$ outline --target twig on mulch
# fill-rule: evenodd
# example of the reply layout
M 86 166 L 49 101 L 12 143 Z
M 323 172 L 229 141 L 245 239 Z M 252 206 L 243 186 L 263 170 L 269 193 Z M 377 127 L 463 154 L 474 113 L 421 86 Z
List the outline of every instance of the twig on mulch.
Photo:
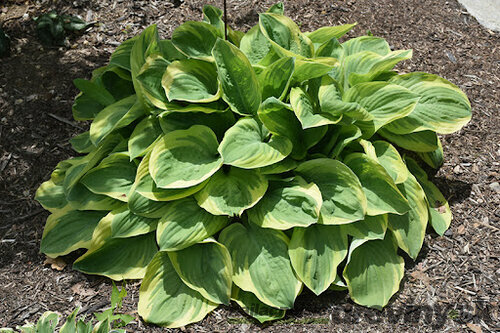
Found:
M 7 166 L 9 162 L 12 157 L 12 153 L 11 152 L 3 162 L 2 160 L 2 163 L 0 167 L 0 173 L 2 173 L 4 171 Z
M 39 209 L 35 211 L 23 216 L 18 217 L 12 220 L 13 222 L 14 223 L 19 222 L 24 220 L 35 216 L 45 211 L 45 209 Z
M 58 116 L 51 113 L 47 113 L 47 115 L 54 119 L 69 125 L 73 127 L 78 129 L 83 130 L 83 128 L 64 118 Z

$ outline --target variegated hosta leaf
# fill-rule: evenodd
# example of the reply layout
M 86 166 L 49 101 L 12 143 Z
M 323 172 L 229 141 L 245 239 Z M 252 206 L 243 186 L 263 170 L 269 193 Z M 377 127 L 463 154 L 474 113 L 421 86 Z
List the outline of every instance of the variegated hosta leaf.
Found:
M 362 220 L 347 224 L 342 225 L 343 230 L 349 235 L 357 239 L 367 240 L 384 239 L 385 235 L 388 225 L 388 214 L 382 214 L 384 215 L 368 216 L 368 215 Z
M 222 159 L 217 152 L 218 143 L 215 135 L 211 129 L 202 125 L 194 125 L 186 130 L 178 130 L 165 134 L 155 145 L 151 153 L 149 167 L 149 171 L 157 186 L 166 189 L 187 188 L 201 183 L 217 171 L 222 166 Z
M 204 5 L 202 10 L 203 12 L 203 21 L 208 23 L 215 27 L 219 31 L 219 35 L 224 35 L 225 28 L 224 26 L 223 15 L 223 11 L 220 9 L 214 6 L 210 5 Z
M 389 233 L 383 240 L 372 240 L 354 239 L 350 246 L 347 262 L 343 274 L 344 279 L 346 280 L 350 296 L 353 301 L 361 305 L 378 309 L 382 309 L 389 301 L 392 296 L 397 292 L 404 273 L 404 262 L 403 258 L 397 255 L 397 247 Z
M 189 287 L 181 280 L 173 266 L 166 251 L 159 251 L 150 262 L 148 266 L 140 288 L 139 295 L 138 311 L 140 316 L 147 322 L 171 328 L 180 327 L 202 320 L 207 314 L 216 308 L 219 305 L 211 302 Z
M 145 102 L 141 86 L 137 78 L 148 57 L 152 55 L 160 53 L 159 40 L 159 34 L 156 25 L 152 25 L 144 30 L 136 39 L 131 49 L 130 56 L 130 68 L 134 89 L 137 95 L 137 99 L 142 106 Z
M 63 182 L 63 187 L 68 200 L 72 202 L 72 192 L 79 183 L 81 179 L 87 172 L 93 168 L 106 156 L 119 146 L 125 143 L 123 136 L 116 134 L 111 134 L 102 141 L 97 147 L 97 148 L 84 157 L 71 159 L 71 166 L 66 170 Z
M 265 12 L 272 13 L 279 15 L 283 15 L 284 13 L 284 6 L 283 2 L 278 2 L 274 4 Z
M 335 145 L 334 146 L 330 153 L 326 152 L 331 158 L 335 158 L 339 157 L 342 152 L 347 145 L 352 142 L 358 139 L 362 136 L 361 130 L 356 126 L 351 124 L 349 125 L 337 125 L 336 129 L 337 129 Z
M 413 151 L 418 152 L 432 152 L 439 148 L 439 140 L 436 133 L 431 131 L 424 131 L 401 135 L 391 132 L 384 127 L 380 129 L 377 133 L 389 141 L 397 145 L 402 148 Z
M 298 166 L 298 162 L 295 160 L 289 157 L 287 157 L 287 158 L 279 162 L 269 166 L 265 167 L 259 169 L 259 172 L 264 175 L 280 174 L 283 173 L 290 171 L 294 169 Z
M 341 92 L 336 81 L 328 76 L 324 76 L 321 80 L 321 85 L 318 92 L 318 98 L 321 110 L 321 112 L 327 113 L 333 115 L 345 115 L 356 120 L 367 121 L 373 120 L 374 116 L 370 113 L 362 106 L 357 102 L 347 102 L 343 100 Z
M 139 122 L 134 129 L 132 133 L 128 142 L 128 150 L 131 160 L 137 157 L 144 155 L 146 151 L 162 133 L 162 131 L 158 121 L 155 116 L 148 116 Z
M 80 248 L 87 248 L 90 244 L 94 230 L 99 222 L 107 213 L 98 211 L 59 210 L 48 217 L 42 236 L 40 251 L 51 257 L 62 256 Z
M 322 158 L 307 161 L 299 165 L 294 171 L 308 182 L 311 182 L 317 185 L 321 192 L 323 203 L 321 207 L 321 218 L 320 223 L 327 224 L 343 224 L 363 219 L 367 208 L 367 201 L 360 182 L 354 173 L 345 165 L 337 160 Z
M 120 100 L 134 94 L 135 92 L 132 80 L 132 77 L 130 72 L 121 68 L 108 65 L 109 66 L 103 67 L 102 66 L 102 70 L 97 69 L 93 75 L 96 81 L 100 81 L 106 90 L 113 96 L 115 100 Z
M 44 209 L 48 210 L 52 213 L 54 213 L 68 204 L 64 191 L 63 186 L 57 185 L 51 180 L 50 180 L 41 184 L 37 190 L 35 195 L 35 199 L 41 204 Z
M 164 133 L 168 133 L 177 130 L 185 130 L 194 125 L 203 125 L 211 128 L 219 140 L 221 141 L 227 129 L 234 125 L 235 119 L 233 112 L 229 110 L 223 112 L 217 111 L 213 112 L 205 112 L 209 110 L 203 107 L 199 107 L 210 105 L 211 103 L 207 104 L 195 104 L 191 105 L 192 111 L 186 112 L 164 112 L 159 115 L 159 123 Z
M 387 129 L 396 134 L 405 134 L 427 130 L 433 131 L 442 134 L 449 134 L 460 130 L 471 118 L 471 108 L 470 103 L 466 95 L 457 87 L 448 81 L 436 75 L 426 73 L 416 72 L 403 75 L 394 76 L 389 82 L 406 88 L 421 97 L 413 112 L 401 119 L 396 120 L 387 126 Z
M 429 152 L 418 152 L 417 154 L 426 164 L 435 169 L 437 169 L 444 164 L 444 154 L 442 145 L 440 140 L 438 137 L 437 141 L 438 145 L 438 148 L 433 151 Z
M 111 211 L 105 218 L 111 220 L 111 237 L 116 238 L 124 238 L 136 236 L 149 233 L 150 232 L 156 230 L 158 220 L 137 215 L 133 213 L 128 209 L 127 205 L 123 205 L 122 207 Z
M 74 262 L 73 268 L 88 274 L 92 274 L 103 275 L 115 280 L 132 279 L 138 279 L 143 278 L 147 266 L 157 251 L 157 248 L 153 232 L 125 238 L 116 238 L 112 237 L 112 224 L 118 212 L 111 212 L 99 222 L 92 235 L 92 240 L 87 252 Z
M 151 25 L 143 31 L 140 35 L 135 38 L 130 50 L 130 71 L 131 71 L 133 80 L 135 81 L 138 74 L 145 63 L 147 58 L 152 55 L 159 52 L 159 39 L 158 30 L 156 25 Z M 134 85 L 135 88 L 135 82 Z
M 91 191 L 97 194 L 103 194 L 127 203 L 128 199 L 127 196 L 134 181 L 137 166 L 132 160 L 131 162 L 128 153 L 114 153 L 103 159 L 99 165 L 87 173 L 80 181 Z
M 259 83 L 256 75 L 249 61 L 246 57 L 244 53 L 235 46 L 228 42 L 218 38 L 212 51 L 213 56 L 217 67 L 218 77 L 222 86 L 223 98 L 229 105 L 233 111 L 242 115 L 255 115 L 261 102 L 261 97 Z
M 300 32 L 299 26 L 289 18 L 280 14 L 270 13 L 263 13 L 259 15 L 259 23 L 262 33 L 276 46 L 286 52 L 284 53 L 291 56 L 296 55 L 306 57 L 312 57 L 314 50 L 313 44 L 310 39 Z
M 344 65 L 341 70 L 340 79 L 344 84 L 348 83 L 349 85 L 353 86 L 359 83 L 371 81 L 379 75 L 387 71 L 392 70 L 397 63 L 404 60 L 412 58 L 412 50 L 399 50 L 391 52 L 384 56 L 378 54 L 370 51 L 365 51 L 346 57 Z M 346 77 L 347 82 L 341 80 Z
M 207 180 L 195 186 L 186 188 L 166 189 L 158 188 L 156 184 L 149 173 L 150 153 L 147 153 L 145 157 L 141 161 L 137 169 L 137 172 L 134 183 L 130 191 L 130 194 L 136 192 L 150 200 L 159 201 L 171 201 L 187 197 L 195 193 L 205 186 Z
M 207 23 L 203 22 L 188 21 L 176 28 L 172 35 L 172 42 L 175 47 L 188 57 L 208 61 L 213 61 L 212 50 L 218 37 L 222 37 L 216 28 Z
M 242 118 L 232 127 L 228 129 L 218 149 L 222 157 L 225 164 L 247 169 L 252 169 L 271 165 L 285 159 L 287 155 L 291 153 L 292 143 L 286 137 L 274 134 L 272 136 L 267 129 L 252 118 Z
M 171 40 L 165 39 L 167 40 L 160 40 L 159 43 L 160 53 L 164 58 L 170 62 L 172 62 L 178 60 L 187 59 L 187 56 L 181 52 L 174 45 Z
M 412 159 L 406 156 L 405 160 L 410 171 L 415 177 L 424 191 L 427 202 L 429 214 L 429 221 L 433 228 L 439 235 L 443 235 L 445 231 L 449 228 L 452 218 L 452 216 L 449 205 L 447 201 L 436 185 L 429 181 L 426 172 Z
M 266 68 L 258 75 L 262 96 L 262 100 L 265 100 L 270 97 L 274 97 L 282 101 L 286 95 L 295 67 L 295 59 L 291 57 L 285 57 L 275 62 Z
M 93 144 L 90 139 L 90 135 L 89 131 L 86 131 L 70 139 L 70 143 L 72 147 L 72 149 L 76 151 L 77 152 L 82 154 L 91 152 L 91 151 L 97 147 L 93 145 Z
M 245 34 L 241 40 L 240 49 L 245 55 L 248 59 L 251 64 L 257 64 L 260 62 L 266 62 L 266 57 L 272 50 L 272 46 L 268 39 L 264 35 L 260 30 L 259 26 L 254 26 Z
M 340 60 L 338 61 L 343 61 L 344 52 L 343 48 L 338 39 L 333 38 L 316 47 L 315 56 L 318 57 L 331 57 Z M 332 71 L 331 76 L 335 77 L 340 71 L 338 67 L 336 70 Z M 342 67 L 342 62 L 340 64 Z
M 228 216 L 214 216 L 198 206 L 195 200 L 191 197 L 187 198 L 181 199 L 168 204 L 163 216 L 159 220 L 157 231 L 157 242 L 161 250 L 174 251 L 188 247 L 201 241 L 211 236 L 226 226 L 229 222 Z
M 178 251 L 167 252 L 174 268 L 181 280 L 192 289 L 198 292 L 205 298 L 214 303 L 229 305 L 231 293 L 232 277 L 232 267 L 231 258 L 229 253 L 225 246 L 213 240 L 207 240 Z
M 56 185 L 63 185 L 65 179 L 66 173 L 70 168 L 79 163 L 80 163 L 83 158 L 82 156 L 80 157 L 76 157 L 61 161 L 57 164 L 55 168 L 52 172 L 50 178 Z
M 350 39 L 341 44 L 343 48 L 345 57 L 361 52 L 365 51 L 369 51 L 373 52 L 382 56 L 389 54 L 391 50 L 389 45 L 385 39 L 379 37 L 369 36 L 361 36 L 359 37 Z
M 263 323 L 268 321 L 280 319 L 284 317 L 285 311 L 267 305 L 261 302 L 255 295 L 250 292 L 245 291 L 233 285 L 232 289 L 231 300 L 235 301 L 243 310 L 244 312 L 258 320 L 259 322 Z
M 289 240 L 283 232 L 271 229 L 264 229 L 252 224 L 243 225 L 239 223 L 234 223 L 224 229 L 219 236 L 219 241 L 226 246 L 231 256 L 233 268 L 233 283 L 243 290 L 253 293 L 259 300 L 268 305 L 280 309 L 288 309 L 293 307 L 294 301 L 301 289 L 302 284 L 294 274 L 288 255 L 288 246 Z
M 150 218 L 159 218 L 163 216 L 164 212 L 167 207 L 167 203 L 151 200 L 141 195 L 140 193 L 131 191 L 129 195 L 128 206 L 130 211 L 138 215 Z
M 300 177 L 296 177 L 292 180 L 281 180 L 271 181 L 268 189 L 265 195 L 254 207 L 247 211 L 249 221 L 265 228 L 271 228 L 281 230 L 285 230 L 294 227 L 305 227 L 315 223 L 318 221 L 322 200 L 321 193 L 317 185 L 313 183 L 308 183 Z
M 382 165 L 394 181 L 396 185 L 405 182 L 408 176 L 409 172 L 398 151 L 389 143 L 385 141 L 378 141 L 372 142 L 378 162 Z
M 173 62 L 167 67 L 162 79 L 162 85 L 165 90 L 167 96 L 170 101 L 176 100 L 197 103 L 206 103 L 215 101 L 220 98 L 220 94 L 219 85 L 217 79 L 217 73 L 215 65 L 211 63 L 194 59 L 186 59 Z
M 144 98 L 155 107 L 158 108 L 165 109 L 167 100 L 162 84 L 162 78 L 167 68 L 170 64 L 170 62 L 159 55 L 156 54 L 147 58 L 145 63 L 141 69 L 137 76 L 137 80 L 142 90 Z
M 339 63 L 337 59 L 329 57 L 321 57 L 319 58 L 305 58 L 297 59 L 295 63 L 295 69 L 293 74 L 292 79 L 295 83 L 300 83 L 312 79 L 321 77 L 331 72 L 333 68 L 339 66 Z
M 373 216 L 388 213 L 392 213 L 400 215 L 405 214 L 410 208 L 407 200 L 399 190 L 392 179 L 382 165 L 375 160 L 362 153 L 353 153 L 345 157 L 344 162 L 356 175 L 360 181 L 367 199 L 367 214 Z
M 304 130 L 302 130 L 302 126 L 289 105 L 284 103 L 273 97 L 270 97 L 262 103 L 258 113 L 259 119 L 271 133 L 284 136 L 290 140 L 293 147 L 289 157 L 300 160 L 304 158 L 308 149 L 317 143 L 325 133 L 327 129 L 326 126 L 315 127 Z
M 402 194 L 409 200 L 410 211 L 403 215 L 388 214 L 389 227 L 393 232 L 394 236 L 399 247 L 415 260 L 422 246 L 424 240 L 428 219 L 428 212 L 425 194 L 422 188 L 413 175 L 409 173 L 407 178 L 404 182 L 397 185 Z
M 110 105 L 99 112 L 90 127 L 90 138 L 93 144 L 96 145 L 102 141 L 106 136 L 116 129 L 127 126 L 134 121 L 144 115 L 145 112 L 140 103 L 137 103 L 137 98 L 135 94 L 130 96 Z
M 110 58 L 109 64 L 117 66 L 131 72 L 130 57 L 132 48 L 135 42 L 139 36 L 135 36 L 135 37 L 128 39 L 119 45 L 113 53 Z
M 326 112 L 322 112 L 314 105 L 313 101 L 306 91 L 303 88 L 295 87 L 291 89 L 290 96 L 290 101 L 292 108 L 296 115 L 302 125 L 303 130 L 304 129 L 338 123 L 342 119 L 342 115 L 335 114 L 331 114 Z
M 305 35 L 315 44 L 321 44 L 326 42 L 334 38 L 338 39 L 351 30 L 357 24 L 355 23 L 353 24 L 347 24 L 336 26 L 322 27 L 314 31 L 310 32 L 306 32 Z
M 86 187 L 82 183 L 77 183 L 73 189 L 70 196 L 67 196 L 69 206 L 74 209 L 83 210 L 107 210 L 107 211 L 118 208 L 123 205 L 123 202 L 112 198 L 106 195 L 96 194 L 92 192 Z
M 254 206 L 264 195 L 268 186 L 268 180 L 257 171 L 251 170 L 246 170 L 232 167 L 227 171 L 224 169 L 220 170 L 214 175 L 210 179 L 206 186 L 194 195 L 200 207 L 214 215 L 219 215 L 240 216 L 245 210 Z
M 384 125 L 394 120 L 405 116 L 412 112 L 420 97 L 407 89 L 402 87 L 384 82 L 368 82 L 366 83 L 361 83 L 349 89 L 343 97 L 344 101 L 357 103 L 367 110 L 374 118 L 368 121 L 356 121 L 356 125 L 362 130 L 364 138 L 369 138 Z
M 347 237 L 340 226 L 330 226 L 317 224 L 304 228 L 294 228 L 288 251 L 293 268 L 303 283 L 317 295 L 321 294 L 324 291 L 333 283 L 337 274 L 337 267 L 343 261 L 347 254 L 347 250 L 348 246 Z
M 88 98 L 92 100 L 105 107 L 112 104 L 116 101 L 112 95 L 103 87 L 101 82 L 97 82 L 94 80 L 75 79 L 73 82 L 76 87 Z

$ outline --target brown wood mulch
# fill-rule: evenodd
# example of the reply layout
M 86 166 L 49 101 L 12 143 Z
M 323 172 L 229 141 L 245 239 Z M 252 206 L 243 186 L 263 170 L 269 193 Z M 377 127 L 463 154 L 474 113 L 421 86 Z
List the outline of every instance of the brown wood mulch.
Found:
M 415 263 L 408 261 L 407 272 L 402 289 L 382 312 L 354 305 L 346 293 L 332 292 L 317 298 L 306 292 L 297 299 L 296 308 L 281 321 L 263 326 L 258 325 L 233 306 L 219 308 L 201 322 L 187 327 L 183 331 L 199 332 L 230 331 L 302 332 L 417 331 L 455 332 L 460 331 L 489 332 L 500 330 L 498 308 L 499 296 L 500 176 L 500 35 L 482 27 L 456 1 L 420 0 L 397 1 L 393 0 L 324 1 L 296 0 L 285 1 L 286 11 L 306 32 L 324 25 L 358 22 L 358 26 L 348 35 L 357 37 L 368 30 L 375 35 L 384 37 L 396 49 L 414 49 L 414 58 L 399 66 L 400 71 L 426 71 L 443 76 L 464 90 L 472 102 L 473 116 L 471 123 L 458 133 L 443 137 L 446 163 L 433 178 L 450 202 L 454 217 L 451 228 L 443 237 L 427 234 L 422 252 Z M 57 162 L 73 155 L 67 140 L 89 125 L 71 121 L 71 103 L 77 92 L 71 81 L 79 77 L 89 78 L 92 70 L 105 64 L 110 54 L 120 42 L 136 34 L 150 24 L 156 23 L 165 38 L 183 21 L 201 19 L 201 7 L 206 3 L 222 6 L 221 1 L 178 0 L 174 1 L 90 0 L 68 1 L 41 0 L 35 1 L 7 0 L 0 3 L 0 23 L 12 39 L 12 56 L 0 60 L 0 326 L 12 326 L 35 320 L 46 310 L 58 311 L 66 315 L 78 304 L 87 315 L 108 306 L 111 287 L 108 280 L 71 271 L 71 256 L 51 265 L 39 251 L 39 242 L 47 214 L 33 199 L 36 187 L 47 179 Z M 52 48 L 42 47 L 37 40 L 32 18 L 53 9 L 99 22 L 83 35 L 69 37 L 66 47 Z M 229 18 L 233 27 L 246 30 L 257 22 L 257 14 L 265 10 L 272 1 L 229 1 Z M 124 310 L 135 313 L 139 282 L 130 282 Z M 138 319 L 129 331 L 160 332 L 167 329 L 148 326 Z

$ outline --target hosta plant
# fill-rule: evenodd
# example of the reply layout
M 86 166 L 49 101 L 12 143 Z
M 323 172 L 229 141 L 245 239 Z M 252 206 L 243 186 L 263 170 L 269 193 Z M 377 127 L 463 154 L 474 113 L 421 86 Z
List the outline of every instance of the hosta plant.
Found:
M 286 309 L 291 309 L 297 296 L 306 288 L 319 295 L 329 289 L 346 289 L 355 303 L 381 309 L 398 289 L 404 273 L 403 252 L 415 260 L 421 248 L 428 223 L 440 235 L 448 228 L 452 217 L 446 200 L 419 165 L 419 160 L 438 168 L 444 155 L 438 135 L 457 131 L 471 119 L 469 99 L 455 85 L 435 75 L 420 72 L 401 74 L 393 70 L 397 63 L 411 57 L 411 50 L 392 51 L 384 39 L 367 35 L 338 42 L 354 25 L 327 27 L 305 33 L 283 13 L 283 5 L 277 4 L 259 16 L 259 23 L 245 33 L 228 28 L 228 37 L 225 41 L 221 10 L 206 5 L 202 22 L 186 22 L 174 31 L 170 40 L 160 40 L 155 25 L 117 47 L 107 66 L 95 70 L 91 80 L 75 80 L 80 91 L 72 110 L 76 120 L 92 120 L 89 130 L 70 140 L 73 147 L 81 155 L 59 163 L 48 181 L 40 186 L 35 198 L 50 212 L 41 241 L 41 251 L 52 258 L 83 248 L 88 250 L 74 262 L 74 269 L 115 279 L 142 279 L 138 308 L 144 321 L 175 328 L 200 320 L 219 305 L 234 302 L 262 322 L 283 317 Z

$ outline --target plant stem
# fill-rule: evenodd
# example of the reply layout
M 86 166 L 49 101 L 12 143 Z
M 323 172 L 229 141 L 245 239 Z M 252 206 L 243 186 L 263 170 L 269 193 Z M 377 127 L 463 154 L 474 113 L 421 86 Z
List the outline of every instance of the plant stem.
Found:
M 225 36 L 225 40 L 227 40 L 228 39 L 227 34 L 228 31 L 227 26 L 227 2 L 228 1 L 224 0 L 224 22 Z

